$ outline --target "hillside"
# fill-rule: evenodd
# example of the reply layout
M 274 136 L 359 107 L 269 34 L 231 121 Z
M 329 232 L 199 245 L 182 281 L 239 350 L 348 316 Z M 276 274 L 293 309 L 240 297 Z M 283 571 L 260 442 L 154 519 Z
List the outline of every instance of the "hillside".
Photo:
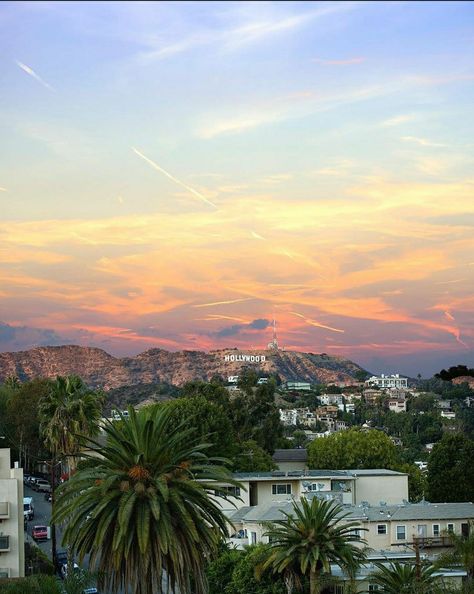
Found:
M 179 386 L 193 379 L 209 380 L 213 375 L 227 376 L 237 375 L 244 366 L 258 367 L 264 374 L 277 373 L 283 381 L 291 380 L 310 381 L 314 383 L 329 383 L 343 381 L 350 381 L 361 367 L 347 359 L 320 354 L 284 351 L 240 351 L 229 349 L 206 352 L 198 351 L 188 351 L 172 352 L 160 349 L 151 349 L 133 357 L 117 358 L 110 355 L 101 349 L 68 345 L 56 347 L 40 347 L 20 352 L 0 353 L 0 382 L 11 376 L 16 376 L 22 381 L 43 377 L 53 378 L 57 375 L 78 374 L 90 385 L 102 387 L 106 390 L 125 386 L 163 382 Z M 247 361 L 251 359 L 266 359 L 257 363 Z

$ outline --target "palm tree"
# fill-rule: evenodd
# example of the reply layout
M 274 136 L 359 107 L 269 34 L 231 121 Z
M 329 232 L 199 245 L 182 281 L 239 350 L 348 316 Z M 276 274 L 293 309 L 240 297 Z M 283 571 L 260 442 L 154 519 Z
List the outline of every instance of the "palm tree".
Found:
M 168 587 L 183 594 L 189 594 L 192 580 L 196 594 L 206 591 L 205 562 L 216 555 L 221 538 L 228 535 L 227 520 L 209 493 L 216 488 L 215 481 L 238 485 L 219 459 L 209 459 L 204 452 L 210 444 L 202 444 L 192 428 L 184 430 L 183 425 L 173 426 L 171 408 L 166 405 L 144 409 L 137 413 L 130 407 L 129 418 L 116 423 L 107 422 L 104 428 L 106 439 L 104 446 L 90 439 L 92 449 L 84 466 L 59 488 L 54 521 L 67 523 L 63 540 L 81 559 L 90 554 L 91 566 L 99 571 L 99 589 L 116 592 L 122 588 L 128 593 L 130 587 L 134 594 L 149 594 L 161 592 Z
M 384 565 L 380 563 L 375 563 L 379 570 L 371 576 L 371 583 L 377 585 L 383 594 L 434 594 L 439 591 L 438 588 L 439 584 L 433 574 L 437 569 L 433 566 L 422 565 L 420 568 L 413 564 L 396 562 L 392 562 L 388 565 Z
M 40 426 L 46 445 L 56 458 L 67 457 L 70 469 L 74 470 L 76 465 L 76 459 L 84 442 L 84 436 L 91 437 L 98 434 L 103 402 L 102 395 L 88 388 L 80 377 L 72 375 L 65 377 L 58 376 L 52 386 L 47 396 L 42 399 L 39 406 Z
M 54 511 L 55 503 L 56 469 L 58 464 L 67 457 L 69 469 L 75 469 L 77 456 L 84 444 L 84 438 L 80 435 L 91 436 L 98 434 L 103 401 L 102 395 L 89 389 L 79 376 L 58 377 L 51 385 L 51 389 L 39 402 L 40 431 L 43 436 L 45 444 L 51 453 L 50 471 L 52 495 L 52 506 Z M 52 549 L 53 564 L 56 560 L 56 533 L 54 521 L 51 525 Z
M 305 498 L 293 503 L 292 513 L 282 512 L 286 518 L 269 525 L 265 536 L 269 537 L 271 552 L 264 566 L 271 567 L 274 573 L 288 575 L 297 571 L 300 577 L 309 576 L 310 586 L 310 594 L 320 594 L 323 582 L 331 573 L 331 563 L 336 563 L 344 570 L 351 574 L 356 563 L 361 563 L 365 556 L 364 551 L 353 543 L 365 543 L 355 532 L 356 529 L 362 530 L 356 521 L 345 521 L 349 514 L 345 513 L 341 505 L 332 501 L 322 501 L 315 497 L 310 502 Z
M 447 535 L 452 545 L 452 549 L 439 556 L 437 562 L 437 566 L 440 567 L 448 565 L 462 565 L 465 569 L 467 573 L 467 582 L 474 583 L 474 521 L 470 520 L 468 526 L 468 533 L 466 536 L 457 534 L 450 532 Z

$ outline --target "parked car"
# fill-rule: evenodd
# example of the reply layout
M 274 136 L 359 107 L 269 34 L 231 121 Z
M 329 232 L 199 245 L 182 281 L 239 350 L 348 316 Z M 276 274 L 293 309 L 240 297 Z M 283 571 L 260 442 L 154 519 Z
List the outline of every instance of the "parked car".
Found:
M 34 488 L 36 491 L 43 492 L 51 492 L 51 486 L 49 482 L 43 479 L 39 479 L 41 480 L 36 481 Z
M 55 566 L 56 573 L 60 575 L 61 571 L 61 567 L 62 568 L 64 564 L 67 564 L 68 555 L 67 551 L 57 551 L 56 556 L 56 568 Z
M 98 588 L 92 587 L 91 588 L 87 588 L 83 590 L 83 594 L 99 594 L 99 593 L 97 589 Z
M 24 518 L 27 520 L 32 520 L 34 517 L 34 511 L 33 498 L 31 497 L 24 497 L 23 500 L 24 514 Z
M 67 577 L 68 573 L 68 566 L 67 562 L 63 564 L 60 571 L 60 575 L 62 579 L 65 579 Z M 73 564 L 73 571 L 76 572 L 76 571 L 80 571 L 79 565 L 75 562 Z
M 48 527 L 43 525 L 39 525 L 41 526 L 34 526 L 32 532 L 32 538 L 36 541 L 40 541 L 47 540 L 48 538 Z
M 46 492 L 44 496 L 45 501 L 50 502 L 51 504 L 52 500 L 52 493 L 50 492 Z

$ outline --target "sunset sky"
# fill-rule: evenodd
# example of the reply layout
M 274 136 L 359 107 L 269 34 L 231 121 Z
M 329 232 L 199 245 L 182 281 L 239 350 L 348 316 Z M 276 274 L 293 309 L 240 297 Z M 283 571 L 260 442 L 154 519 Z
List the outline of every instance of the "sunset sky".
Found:
M 69 343 L 100 347 L 115 355 L 135 354 L 152 347 L 169 349 L 264 348 L 272 338 L 271 319 L 276 316 L 279 342 L 287 349 L 347 356 L 371 371 L 429 375 L 455 363 L 474 365 L 474 3 L 463 2 L 2 2 L 0 9 L 0 276 L 0 351 Z

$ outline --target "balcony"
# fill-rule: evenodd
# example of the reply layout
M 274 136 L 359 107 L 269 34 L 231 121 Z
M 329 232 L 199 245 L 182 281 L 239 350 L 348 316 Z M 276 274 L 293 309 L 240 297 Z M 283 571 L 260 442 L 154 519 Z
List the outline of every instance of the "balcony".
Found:
M 0 520 L 6 520 L 10 518 L 10 509 L 9 502 L 0 502 Z
M 413 537 L 413 542 L 420 547 L 433 548 L 447 548 L 453 546 L 451 541 L 448 536 L 440 536 L 438 537 Z
M 10 547 L 9 536 L 0 535 L 0 553 L 4 552 L 8 552 L 10 551 Z

